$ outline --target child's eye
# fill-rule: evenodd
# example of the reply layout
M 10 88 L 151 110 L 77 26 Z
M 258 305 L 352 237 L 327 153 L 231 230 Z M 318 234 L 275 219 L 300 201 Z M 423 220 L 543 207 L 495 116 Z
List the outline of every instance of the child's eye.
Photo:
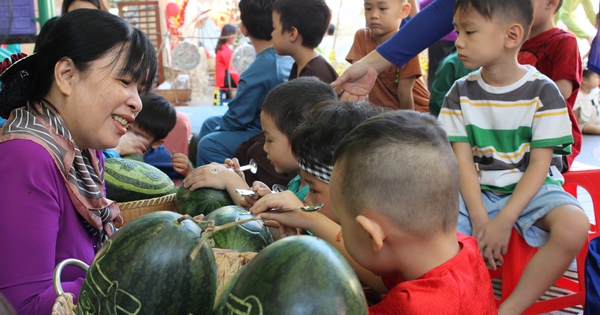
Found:
M 466 31 L 465 33 L 468 35 L 471 35 L 475 32 L 473 31 Z
M 381 11 L 384 11 L 388 9 L 389 8 L 380 8 Z

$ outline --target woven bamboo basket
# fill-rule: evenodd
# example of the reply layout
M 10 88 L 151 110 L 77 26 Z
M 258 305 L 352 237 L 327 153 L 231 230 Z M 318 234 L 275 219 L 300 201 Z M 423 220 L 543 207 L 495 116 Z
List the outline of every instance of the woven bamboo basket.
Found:
M 175 193 L 174 193 L 160 197 L 135 201 L 120 203 L 118 203 L 121 213 L 123 220 L 123 224 L 116 223 L 115 226 L 120 227 L 126 223 L 138 217 L 148 213 L 165 210 L 172 211 L 176 212 L 175 199 Z

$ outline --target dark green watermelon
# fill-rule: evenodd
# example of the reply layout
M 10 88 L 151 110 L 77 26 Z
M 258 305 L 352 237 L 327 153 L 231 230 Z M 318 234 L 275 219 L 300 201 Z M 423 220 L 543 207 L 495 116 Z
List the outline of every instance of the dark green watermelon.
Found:
M 130 159 L 142 162 L 144 162 L 144 159 L 142 155 L 138 154 L 129 154 L 131 155 L 122 156 L 122 158 L 126 159 Z
M 182 214 L 187 214 L 193 217 L 202 214 L 206 215 L 212 211 L 218 208 L 229 205 L 233 205 L 234 203 L 226 190 L 220 190 L 209 188 L 200 188 L 192 191 L 187 188 L 185 188 L 182 183 L 177 190 L 175 197 L 177 211 Z
M 175 192 L 175 187 L 173 182 L 166 174 L 155 167 L 146 163 L 131 159 L 117 158 L 109 158 L 104 161 L 105 167 L 105 177 L 107 198 L 119 202 L 124 202 L 154 198 L 170 194 Z
M 120 228 L 101 248 L 87 272 L 78 300 L 77 314 L 161 314 L 209 314 L 213 307 L 217 287 L 216 267 L 213 253 L 208 241 L 204 243 L 195 259 L 191 259 L 190 255 L 201 239 L 201 230 L 197 224 L 189 219 L 178 222 L 182 215 L 169 211 L 158 211 L 141 216 Z
M 265 226 L 262 220 L 248 222 L 232 227 L 218 231 L 211 236 L 213 248 L 232 249 L 238 252 L 258 252 L 273 242 L 273 238 L 269 228 Z M 229 223 L 256 217 L 241 206 L 234 206 L 232 205 L 219 208 L 209 213 L 203 220 L 208 221 L 214 221 L 214 226 L 220 226 Z
M 367 314 L 368 312 L 361 285 L 353 270 L 340 253 L 323 240 L 310 236 L 290 236 L 271 244 L 260 252 L 231 279 L 236 282 L 227 285 L 220 295 L 215 306 L 215 314 L 326 314 Z

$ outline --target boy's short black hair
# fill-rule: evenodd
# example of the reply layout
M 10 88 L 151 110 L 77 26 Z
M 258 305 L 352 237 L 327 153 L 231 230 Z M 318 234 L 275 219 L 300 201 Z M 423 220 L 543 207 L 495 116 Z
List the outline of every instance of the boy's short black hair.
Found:
M 595 72 L 589 69 L 584 69 L 582 74 L 582 78 L 589 78 L 592 74 L 596 74 Z
M 153 142 L 165 139 L 170 131 L 173 129 L 176 123 L 176 109 L 162 96 L 153 92 L 145 92 L 140 94 L 140 98 L 142 102 L 142 109 L 136 117 L 134 123 L 137 127 L 153 136 L 154 138 Z
M 278 129 L 290 139 L 297 126 L 303 121 L 306 114 L 314 105 L 322 101 L 333 100 L 337 100 L 337 96 L 332 87 L 315 77 L 300 77 L 298 78 L 278 85 L 269 92 L 264 101 L 262 107 L 262 112 L 272 117 Z
M 560 9 L 562 7 L 563 1 L 564 0 L 559 0 L 557 7 L 555 10 L 555 13 L 557 13 Z
M 293 28 L 296 28 L 298 32 L 302 37 L 302 45 L 309 48 L 316 48 L 321 42 L 329 26 L 331 18 L 331 12 L 324 0 L 276 0 L 273 6 L 273 11 L 280 15 L 280 21 L 282 25 L 282 32 L 289 31 Z
M 525 31 L 523 41 L 527 39 L 531 27 L 533 23 L 534 11 L 532 0 L 456 0 L 453 13 L 455 16 L 458 11 L 464 11 L 470 8 L 472 8 L 487 19 L 491 20 L 495 18 L 501 18 L 510 21 L 514 21 L 520 24 Z
M 319 165 L 326 165 L 333 166 L 333 153 L 338 144 L 345 135 L 362 122 L 368 118 L 376 115 L 382 113 L 385 109 L 378 107 L 366 101 L 354 103 L 332 100 L 330 101 L 325 101 L 315 105 L 307 114 L 305 119 L 296 129 L 293 133 L 291 140 L 292 152 L 299 162 L 312 168 Z
M 252 37 L 262 40 L 271 40 L 272 38 L 271 34 L 273 30 L 272 13 L 274 0 L 241 0 L 238 5 L 240 13 L 240 18 L 244 26 Z
M 339 174 L 340 182 L 344 184 L 339 189 L 343 197 L 340 207 L 354 217 L 359 215 L 361 211 L 368 208 L 384 215 L 394 224 L 416 236 L 426 238 L 437 232 L 454 233 L 458 216 L 459 200 L 459 178 L 458 163 L 445 132 L 432 115 L 406 110 L 397 110 L 384 113 L 368 119 L 348 133 L 337 146 L 334 156 L 334 173 Z

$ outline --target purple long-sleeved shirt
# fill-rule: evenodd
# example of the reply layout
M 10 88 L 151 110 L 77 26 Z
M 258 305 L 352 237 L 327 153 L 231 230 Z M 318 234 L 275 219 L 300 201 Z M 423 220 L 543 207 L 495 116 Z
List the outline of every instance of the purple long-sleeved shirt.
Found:
M 94 247 L 95 241 L 84 228 L 80 217 L 73 206 L 62 177 L 51 156 L 43 147 L 32 141 L 26 140 L 10 140 L 0 144 L 0 232 L 0 291 L 14 307 L 18 314 L 49 314 L 56 298 L 52 284 L 52 273 L 57 264 L 68 258 L 76 258 L 90 265 L 94 257 Z M 78 295 L 85 273 L 76 267 L 70 266 L 63 270 L 62 283 L 64 291 Z

